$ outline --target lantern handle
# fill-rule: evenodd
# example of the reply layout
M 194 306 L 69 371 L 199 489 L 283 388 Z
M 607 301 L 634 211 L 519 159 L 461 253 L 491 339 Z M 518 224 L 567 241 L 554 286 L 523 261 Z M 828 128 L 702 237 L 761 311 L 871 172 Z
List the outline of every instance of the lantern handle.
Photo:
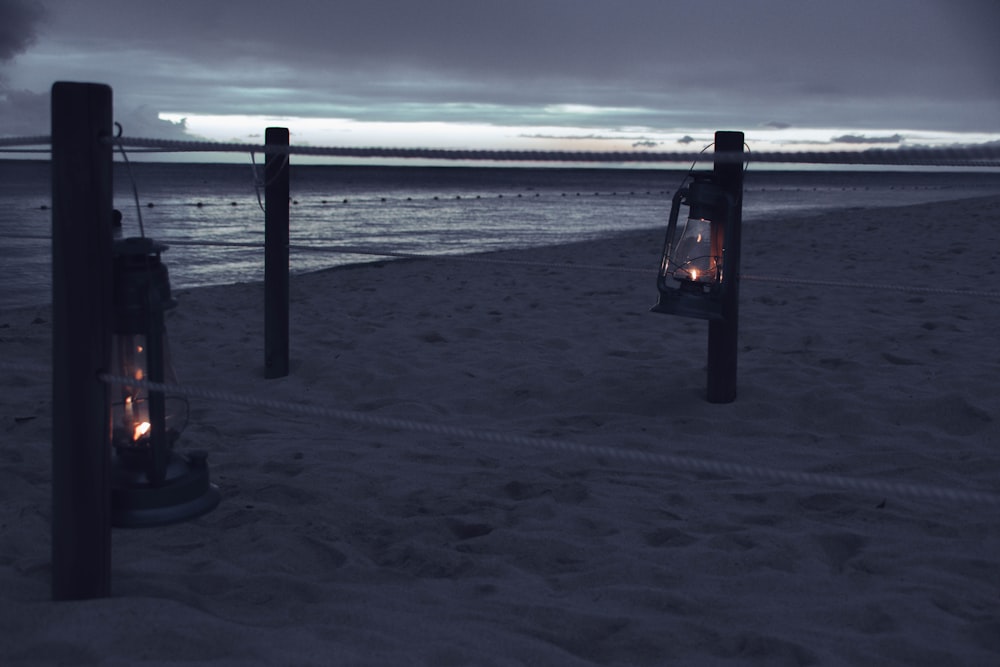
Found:
M 668 268 L 669 258 L 672 253 L 673 240 L 676 233 L 676 228 L 679 215 L 680 206 L 684 198 L 688 196 L 690 192 L 687 187 L 682 187 L 673 195 L 670 214 L 668 220 L 668 225 L 664 241 L 663 251 L 658 279 L 658 288 L 662 289 L 666 287 L 666 275 Z

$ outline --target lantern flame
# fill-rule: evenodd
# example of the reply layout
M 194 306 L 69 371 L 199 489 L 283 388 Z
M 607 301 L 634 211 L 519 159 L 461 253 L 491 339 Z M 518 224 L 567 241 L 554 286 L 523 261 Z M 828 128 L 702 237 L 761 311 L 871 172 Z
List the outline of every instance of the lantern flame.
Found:
M 134 426 L 133 441 L 138 441 L 142 437 L 149 433 L 152 425 L 148 422 L 143 422 Z
M 690 278 L 693 282 L 698 280 L 698 270 L 696 269 L 691 269 L 690 272 Z

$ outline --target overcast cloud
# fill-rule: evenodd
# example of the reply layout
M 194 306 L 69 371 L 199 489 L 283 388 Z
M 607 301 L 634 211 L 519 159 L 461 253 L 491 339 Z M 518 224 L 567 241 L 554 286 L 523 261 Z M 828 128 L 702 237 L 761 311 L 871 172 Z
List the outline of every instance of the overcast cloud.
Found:
M 7 91 L 0 101 L 0 134 L 45 133 L 47 120 L 37 117 L 38 100 L 56 80 L 100 81 L 115 86 L 117 111 L 143 122 L 145 131 L 181 135 L 185 127 L 158 120 L 156 114 L 243 114 L 395 121 L 454 121 L 516 126 L 562 126 L 600 130 L 630 128 L 691 133 L 707 128 L 834 128 L 854 142 L 908 139 L 907 131 L 1000 133 L 1000 42 L 994 34 L 1000 23 L 1000 3 L 993 0 L 507 0 L 489 3 L 466 0 L 173 0 L 153 3 L 136 0 L 0 0 L 0 75 Z
M 40 19 L 44 16 L 44 12 L 40 4 L 16 0 L 5 1 L 0 4 L 0 46 L 0 61 L 10 60 L 14 56 L 23 51 L 33 42 Z

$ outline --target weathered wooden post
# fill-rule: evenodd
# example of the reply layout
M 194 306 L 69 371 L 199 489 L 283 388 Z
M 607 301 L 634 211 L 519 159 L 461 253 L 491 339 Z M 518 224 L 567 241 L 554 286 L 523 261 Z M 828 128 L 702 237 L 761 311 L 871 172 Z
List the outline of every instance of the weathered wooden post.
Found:
M 51 90 L 52 240 L 53 379 L 52 520 L 52 593 L 55 600 L 83 599 L 110 596 L 111 546 L 111 503 L 110 388 L 98 378 L 110 367 L 112 326 L 112 144 L 112 90 L 103 84 L 56 82 Z
M 265 165 L 265 377 L 269 379 L 287 376 L 289 372 L 289 164 L 289 156 L 286 151 L 266 152 Z M 289 132 L 287 128 L 266 128 L 265 142 L 267 146 L 285 148 L 289 147 Z
M 731 288 L 726 290 L 722 298 L 722 319 L 709 321 L 707 382 L 707 401 L 714 403 L 729 403 L 736 399 L 737 389 L 738 328 L 743 182 L 743 163 L 730 160 L 715 160 L 713 180 L 734 202 L 729 214 L 735 218 L 728 223 L 727 234 L 731 237 L 725 239 L 725 270 L 732 278 Z M 744 136 L 742 132 L 720 131 L 715 134 L 715 153 L 743 153 Z
M 743 182 L 743 132 L 720 132 L 715 135 L 716 159 L 712 173 L 693 172 L 688 174 L 692 184 L 680 187 L 673 198 L 657 283 L 659 299 L 651 311 L 709 320 L 707 400 L 714 403 L 728 403 L 736 399 L 738 336 L 738 311 Z M 687 208 L 686 222 L 681 223 L 681 210 Z

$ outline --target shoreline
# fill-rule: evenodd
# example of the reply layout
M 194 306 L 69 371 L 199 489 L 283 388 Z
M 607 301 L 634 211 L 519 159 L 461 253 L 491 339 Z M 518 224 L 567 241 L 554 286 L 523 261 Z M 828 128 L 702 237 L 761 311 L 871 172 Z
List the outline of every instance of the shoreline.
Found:
M 413 261 L 469 261 L 477 257 L 488 258 L 492 256 L 551 249 L 581 244 L 596 243 L 631 236 L 647 238 L 649 234 L 661 234 L 660 245 L 666 226 L 665 220 L 662 225 L 641 229 L 631 229 L 610 233 L 600 238 L 521 248 L 469 252 L 464 254 L 440 255 L 414 253 L 412 257 L 395 257 L 387 256 L 383 259 L 375 259 L 315 269 L 297 271 L 293 268 L 290 274 L 292 281 L 298 277 L 331 271 L 349 270 L 392 262 Z M 749 228 L 744 221 L 745 230 L 755 226 L 781 224 L 793 221 L 803 221 L 816 218 L 863 211 L 876 211 L 884 209 L 907 209 L 929 206 L 965 205 L 973 206 L 977 203 L 989 204 L 1000 195 L 985 195 L 974 197 L 967 197 L 901 206 L 869 207 L 846 207 L 829 210 L 825 209 L 808 212 L 784 212 L 769 220 L 752 220 Z M 259 286 L 264 284 L 262 279 L 253 281 L 218 283 L 190 286 L 174 286 L 176 291 L 185 293 L 195 290 Z M 16 306 L 0 307 L 0 314 L 40 309 L 50 310 L 51 302 Z M 654 274 L 658 262 L 657 258 L 650 269 Z M 169 269 L 171 263 L 168 256 L 165 261 Z M 746 272 L 748 276 L 752 276 L 751 272 Z
M 48 384 L 25 373 L 2 371 L 4 431 L 0 447 L 3 539 L 0 554 L 2 662 L 13 665 L 55 662 L 61 657 L 126 664 L 156 651 L 160 659 L 206 664 L 631 664 L 761 662 L 856 664 L 988 664 L 999 657 L 1000 583 L 994 565 L 1000 542 L 995 508 L 660 469 L 577 453 L 512 449 L 461 438 L 368 427 L 206 401 L 191 401 L 191 422 L 177 446 L 205 448 L 224 501 L 197 521 L 166 528 L 113 533 L 113 598 L 79 603 L 49 602 Z M 263 381 L 263 286 L 260 282 L 180 290 L 168 327 L 180 384 L 392 418 L 798 471 L 1000 493 L 1000 434 L 996 398 L 1000 363 L 1000 196 L 890 208 L 847 209 L 744 227 L 743 272 L 855 282 L 867 289 L 742 281 L 738 397 L 733 405 L 704 402 L 707 327 L 703 322 L 651 313 L 664 229 L 629 232 L 602 240 L 462 257 L 389 261 L 325 269 L 291 276 L 291 375 Z M 44 364 L 49 350 L 38 310 L 0 310 L 0 359 Z M 936 295 L 880 290 L 878 284 L 980 290 L 997 296 Z M 176 640 L 151 644 L 154 625 Z M 941 221 L 960 221 L 960 235 Z

